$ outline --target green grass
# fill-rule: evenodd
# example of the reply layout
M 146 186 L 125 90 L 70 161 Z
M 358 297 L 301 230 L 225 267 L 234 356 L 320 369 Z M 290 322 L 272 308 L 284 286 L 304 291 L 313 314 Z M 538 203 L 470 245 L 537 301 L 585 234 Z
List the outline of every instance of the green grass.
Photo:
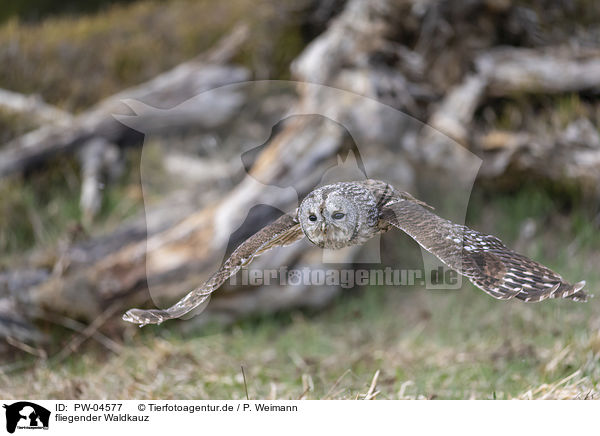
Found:
M 143 202 L 139 181 L 139 158 L 140 150 L 129 150 L 126 170 L 120 179 L 106 185 L 100 212 L 93 225 L 82 228 L 81 210 L 79 205 L 80 191 L 80 176 L 78 166 L 74 159 L 60 159 L 50 168 L 45 171 L 31 174 L 26 181 L 18 177 L 0 180 L 0 258 L 0 268 L 4 263 L 8 267 L 12 261 L 33 249 L 42 250 L 46 249 L 55 250 L 56 246 L 61 240 L 69 241 L 113 228 L 135 212 L 142 210 Z
M 275 320 L 245 321 L 225 330 L 215 329 L 185 336 L 168 327 L 155 328 L 133 333 L 124 352 L 106 359 L 98 349 L 73 357 L 63 364 L 37 365 L 33 369 L 6 377 L 6 384 L 0 393 L 3 397 L 100 398 L 243 398 L 245 394 L 240 366 L 244 366 L 250 398 L 349 398 L 365 395 L 375 371 L 380 370 L 378 384 L 379 398 L 493 398 L 512 398 L 545 384 L 553 384 L 579 370 L 578 378 L 591 388 L 600 381 L 597 334 L 592 328 L 590 307 L 564 302 L 552 302 L 530 307 L 524 304 L 495 302 L 480 292 L 470 289 L 445 295 L 425 291 L 371 290 L 359 298 L 341 299 L 330 311 L 308 317 L 298 312 Z M 556 363 L 555 358 L 565 350 L 566 354 Z M 36 380 L 29 386 L 24 380 Z
M 546 95 L 516 94 L 506 98 L 500 98 L 490 101 L 486 108 L 489 112 L 488 116 L 494 128 L 501 130 L 539 132 L 543 135 L 552 130 L 559 131 L 563 130 L 571 123 L 582 118 L 586 118 L 591 121 L 593 125 L 598 125 L 600 113 L 593 99 L 585 98 L 576 93 L 564 93 L 553 95 Z
M 212 325 L 193 332 L 181 333 L 182 322 L 171 322 L 159 327 L 131 328 L 127 331 L 122 352 L 108 355 L 100 346 L 90 343 L 86 350 L 59 363 L 52 360 L 34 363 L 27 369 L 5 375 L 0 393 L 4 398 L 151 398 L 242 399 L 246 395 L 240 366 L 244 366 L 250 398 L 330 398 L 347 399 L 362 398 L 367 392 L 375 373 L 379 371 L 376 390 L 378 399 L 419 398 L 459 399 L 556 398 L 597 398 L 600 394 L 600 302 L 597 298 L 586 304 L 563 301 L 548 301 L 538 304 L 495 300 L 466 283 L 461 291 L 428 291 L 416 288 L 391 288 L 375 287 L 361 291 L 345 291 L 329 309 L 316 313 L 300 311 L 246 319 L 226 328 Z M 523 251 L 541 261 L 549 263 L 571 281 L 585 278 L 592 293 L 600 288 L 600 272 L 597 268 L 600 251 L 597 228 L 586 215 L 575 211 L 557 218 L 552 194 L 526 189 L 510 201 L 508 195 L 485 201 L 475 198 L 471 209 L 484 210 L 470 225 L 487 231 L 504 221 L 497 232 L 509 245 L 514 246 L 519 224 L 529 217 L 542 224 L 535 233 L 540 242 L 523 247 Z
M 33 123 L 28 114 L 15 114 L 0 107 L 0 147 L 12 139 L 19 136 L 36 127 L 35 123 Z
M 33 183 L 24 183 L 20 178 L 5 179 L 0 182 L 0 196 L 2 200 L 0 204 L 0 252 L 9 255 L 13 254 L 26 247 L 30 247 L 38 244 L 42 246 L 56 239 L 60 234 L 79 220 L 78 195 L 78 176 L 73 162 L 69 160 L 62 160 L 55 170 L 48 172 L 41 177 L 33 174 Z M 44 183 L 35 183 L 42 179 Z

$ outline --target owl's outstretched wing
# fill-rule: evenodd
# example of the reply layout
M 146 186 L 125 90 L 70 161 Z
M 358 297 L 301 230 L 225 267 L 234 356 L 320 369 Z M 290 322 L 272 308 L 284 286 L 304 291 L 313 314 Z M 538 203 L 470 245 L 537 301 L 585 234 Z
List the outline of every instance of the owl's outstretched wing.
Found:
M 202 304 L 209 296 L 213 292 L 221 286 L 227 279 L 240 270 L 242 266 L 249 264 L 253 258 L 275 247 L 281 247 L 290 245 L 303 238 L 304 234 L 295 216 L 284 215 L 265 227 L 242 243 L 223 264 L 220 269 L 216 272 L 201 286 L 193 290 L 174 305 L 164 310 L 152 309 L 154 310 L 130 309 L 123 316 L 123 320 L 138 324 L 142 327 L 147 324 L 159 324 L 166 320 L 180 317 Z
M 466 277 L 475 285 L 498 300 L 515 298 L 528 302 L 536 302 L 551 298 L 567 298 L 577 301 L 587 301 L 587 295 L 583 289 L 585 280 L 573 285 L 567 282 L 559 275 L 548 268 L 508 248 L 497 237 L 482 234 L 465 226 L 453 223 L 438 216 L 418 203 L 407 198 L 396 198 L 383 205 L 381 209 L 381 219 L 405 232 L 419 243 L 424 248 L 433 254 L 448 266 Z

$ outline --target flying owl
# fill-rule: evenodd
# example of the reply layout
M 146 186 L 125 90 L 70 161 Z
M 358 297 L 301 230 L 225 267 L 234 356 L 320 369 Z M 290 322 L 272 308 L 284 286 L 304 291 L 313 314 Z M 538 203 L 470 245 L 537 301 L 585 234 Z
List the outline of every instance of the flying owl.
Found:
M 262 229 L 242 243 L 213 275 L 201 286 L 191 291 L 176 304 L 165 310 L 151 310 L 131 309 L 122 316 L 124 320 L 143 326 L 147 324 L 159 324 L 166 320 L 181 317 L 201 304 L 231 276 L 258 256 L 272 248 L 291 245 L 305 237 L 312 243 L 322 248 L 339 249 L 352 245 L 362 244 L 374 236 L 394 228 L 401 229 L 450 268 L 465 276 L 476 286 L 495 298 L 505 300 L 515 298 L 528 302 L 536 302 L 551 298 L 566 298 L 577 301 L 587 301 L 587 295 L 583 289 L 585 280 L 572 285 L 548 268 L 508 248 L 496 237 L 484 234 L 440 217 L 431 211 L 432 207 L 405 192 L 399 191 L 387 183 L 376 180 L 336 183 L 315 189 L 304 198 L 294 215 L 284 215 Z

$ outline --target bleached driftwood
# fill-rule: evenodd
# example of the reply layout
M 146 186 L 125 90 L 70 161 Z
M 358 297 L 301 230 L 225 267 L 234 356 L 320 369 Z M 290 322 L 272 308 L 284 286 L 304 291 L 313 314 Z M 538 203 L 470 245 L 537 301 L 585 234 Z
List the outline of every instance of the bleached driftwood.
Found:
M 65 125 L 72 121 L 72 115 L 69 113 L 46 103 L 38 95 L 25 95 L 8 90 L 0 89 L 0 109 L 5 111 L 17 113 L 30 118 L 34 124 L 38 125 L 51 124 L 56 124 Z
M 479 56 L 475 61 L 477 70 L 488 79 L 487 93 L 490 96 L 504 96 L 520 93 L 553 93 L 576 92 L 584 90 L 600 91 L 600 48 L 583 48 L 560 46 L 535 49 L 509 47 L 497 48 L 487 51 Z
M 600 135 L 596 127 L 586 118 L 581 118 L 571 122 L 563 131 L 526 132 L 514 132 L 494 130 L 484 134 L 478 134 L 474 139 L 474 146 L 483 153 L 484 159 L 481 174 L 481 178 L 493 178 L 501 176 L 509 169 L 529 173 L 552 180 L 562 180 L 569 179 L 578 181 L 580 186 L 591 193 L 597 195 L 600 184 Z
M 428 124 L 434 128 L 439 130 L 461 144 L 467 145 L 469 141 L 469 130 L 475 111 L 480 104 L 485 94 L 487 84 L 487 80 L 481 75 L 469 75 L 462 83 L 451 89 L 445 97 L 442 102 L 429 118 Z
M 108 178 L 113 179 L 123 171 L 123 165 L 119 159 L 120 151 L 116 145 L 110 143 L 101 137 L 94 137 L 81 147 L 79 155 L 81 163 L 81 172 L 82 176 L 80 202 L 84 222 L 89 223 L 100 209 L 102 198 L 101 194 L 104 184 L 103 177 L 104 173 L 108 174 Z

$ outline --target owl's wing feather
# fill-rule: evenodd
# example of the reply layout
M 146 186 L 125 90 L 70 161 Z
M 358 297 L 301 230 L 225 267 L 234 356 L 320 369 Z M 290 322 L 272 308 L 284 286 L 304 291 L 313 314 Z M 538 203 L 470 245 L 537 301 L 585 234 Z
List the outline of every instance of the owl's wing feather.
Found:
M 451 222 L 440 217 L 410 199 L 399 197 L 386 202 L 381 209 L 381 219 L 405 232 L 419 243 L 425 249 L 433 254 L 448 266 L 466 277 L 475 285 L 493 297 L 499 299 L 508 299 L 515 298 L 528 302 L 536 302 L 551 298 L 567 298 L 577 301 L 587 301 L 587 295 L 583 289 L 585 280 L 573 285 L 564 280 L 560 275 L 537 262 L 508 248 L 497 238 Z
M 159 324 L 166 320 L 181 317 L 201 304 L 230 277 L 239 271 L 241 267 L 250 263 L 254 257 L 258 256 L 272 248 L 288 246 L 301 239 L 305 236 L 295 216 L 284 215 L 256 233 L 241 244 L 222 265 L 220 269 L 216 272 L 201 286 L 191 291 L 177 303 L 165 310 L 154 309 L 150 310 L 130 309 L 123 316 L 124 320 L 143 326 L 147 324 Z

